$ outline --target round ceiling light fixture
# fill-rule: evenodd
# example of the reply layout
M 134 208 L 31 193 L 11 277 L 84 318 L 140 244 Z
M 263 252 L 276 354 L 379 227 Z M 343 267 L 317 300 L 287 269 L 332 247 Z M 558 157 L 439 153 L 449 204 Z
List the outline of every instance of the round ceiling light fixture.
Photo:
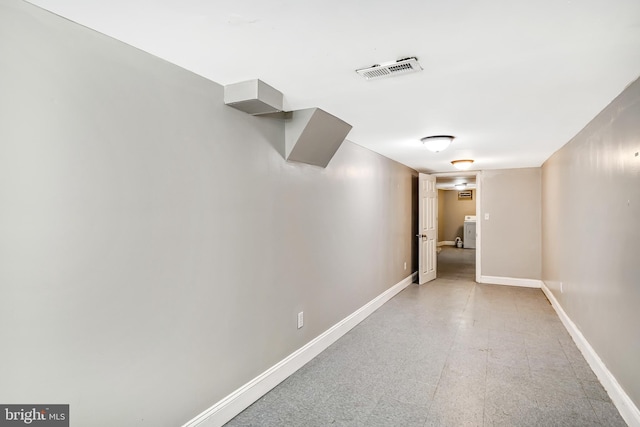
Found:
M 462 190 L 466 188 L 467 187 L 467 183 L 458 183 L 460 184 L 455 184 L 454 187 L 459 190 Z
M 459 160 L 455 160 L 450 163 L 456 168 L 460 170 L 465 170 L 469 169 L 474 162 L 474 160 L 468 159 L 463 159 Z
M 429 150 L 433 152 L 439 152 L 449 147 L 449 146 L 455 137 L 450 135 L 435 135 L 433 136 L 429 136 L 421 138 L 423 145 Z

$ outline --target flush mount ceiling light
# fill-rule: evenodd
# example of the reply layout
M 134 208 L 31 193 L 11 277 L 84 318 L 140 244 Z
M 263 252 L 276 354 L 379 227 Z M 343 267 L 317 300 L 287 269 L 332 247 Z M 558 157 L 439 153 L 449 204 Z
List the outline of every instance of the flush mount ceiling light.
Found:
M 463 159 L 461 160 L 455 160 L 451 162 L 454 167 L 460 170 L 466 170 L 470 168 L 474 161 L 469 159 Z
M 439 152 L 444 150 L 450 145 L 454 138 L 454 136 L 448 135 L 437 135 L 431 136 L 421 138 L 422 144 L 428 149 L 433 152 Z
M 459 190 L 465 189 L 467 187 L 467 183 L 458 183 L 460 184 L 455 184 L 455 186 L 454 187 Z

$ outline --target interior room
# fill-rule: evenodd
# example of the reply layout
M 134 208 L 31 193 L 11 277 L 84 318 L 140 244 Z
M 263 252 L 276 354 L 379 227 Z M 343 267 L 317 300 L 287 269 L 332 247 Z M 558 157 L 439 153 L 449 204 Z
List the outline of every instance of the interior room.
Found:
M 414 425 L 640 425 L 639 255 L 640 227 L 640 2 L 628 0 L 601 2 L 373 2 L 245 2 L 58 0 L 0 0 L 0 425 L 59 406 L 69 426 Z

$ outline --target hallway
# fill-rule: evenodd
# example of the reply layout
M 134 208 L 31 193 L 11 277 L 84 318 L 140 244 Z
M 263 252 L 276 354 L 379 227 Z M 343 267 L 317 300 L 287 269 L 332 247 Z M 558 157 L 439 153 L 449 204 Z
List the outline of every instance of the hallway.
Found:
M 476 284 L 473 280 L 475 251 L 445 247 L 438 257 L 439 278 L 423 286 L 412 284 L 301 369 L 228 423 L 228 426 L 620 426 L 626 425 L 565 329 L 540 289 Z

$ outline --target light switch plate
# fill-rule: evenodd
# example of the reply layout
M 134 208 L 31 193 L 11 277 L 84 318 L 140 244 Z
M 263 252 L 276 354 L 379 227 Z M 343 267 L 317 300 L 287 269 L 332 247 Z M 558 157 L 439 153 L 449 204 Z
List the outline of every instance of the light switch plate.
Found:
M 303 312 L 299 312 L 297 316 L 297 328 L 299 329 L 303 327 L 304 323 L 304 321 Z

